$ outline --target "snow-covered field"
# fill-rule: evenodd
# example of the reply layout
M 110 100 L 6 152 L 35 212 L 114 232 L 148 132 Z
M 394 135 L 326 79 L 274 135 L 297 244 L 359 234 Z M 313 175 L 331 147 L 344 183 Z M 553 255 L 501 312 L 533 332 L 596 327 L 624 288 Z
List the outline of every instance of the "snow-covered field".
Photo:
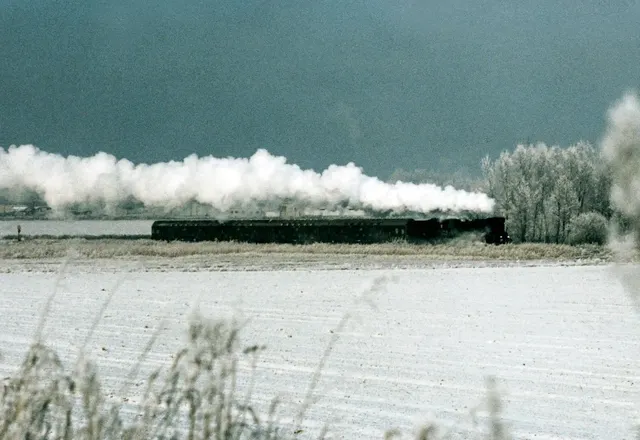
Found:
M 505 393 L 505 418 L 516 438 L 541 439 L 631 439 L 637 408 L 637 389 L 640 383 L 640 320 L 610 266 L 446 268 L 437 266 L 422 269 L 322 270 L 318 269 L 186 272 L 181 270 L 158 272 L 67 270 L 47 318 L 44 334 L 68 362 L 73 359 L 103 301 L 118 281 L 123 281 L 90 343 L 92 357 L 97 360 L 107 391 L 117 390 L 156 326 L 162 325 L 161 337 L 145 361 L 141 376 L 171 361 L 170 355 L 183 343 L 187 320 L 196 303 L 204 316 L 223 317 L 235 314 L 251 319 L 241 335 L 245 344 L 267 344 L 258 367 L 255 400 L 266 404 L 278 394 L 290 405 L 299 404 L 336 326 L 345 312 L 354 311 L 354 319 L 341 334 L 325 366 L 317 393 L 320 398 L 308 413 L 311 424 L 328 422 L 336 438 L 355 439 L 382 438 L 385 429 L 398 427 L 406 431 L 432 414 L 445 424 L 456 424 L 459 430 L 471 429 L 470 410 L 483 399 L 486 375 L 496 376 Z M 56 284 L 56 273 L 33 270 L 0 274 L 1 374 L 8 375 L 19 361 L 35 332 L 41 310 Z M 380 275 L 388 279 L 382 289 L 367 294 L 377 308 L 354 302 Z M 143 391 L 134 385 L 125 397 L 133 402 Z M 285 404 L 282 414 L 291 415 Z

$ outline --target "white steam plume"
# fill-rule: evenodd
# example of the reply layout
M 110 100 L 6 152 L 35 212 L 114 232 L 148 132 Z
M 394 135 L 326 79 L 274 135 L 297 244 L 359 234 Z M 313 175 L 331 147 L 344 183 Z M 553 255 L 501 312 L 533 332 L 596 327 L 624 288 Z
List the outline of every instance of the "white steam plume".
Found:
M 628 93 L 609 110 L 608 127 L 602 143 L 602 154 L 611 166 L 612 172 L 612 191 L 611 195 L 612 201 L 616 208 L 626 215 L 633 218 L 640 218 L 640 103 L 636 94 Z
M 350 163 L 345 166 L 332 165 L 321 173 L 302 169 L 296 165 L 286 163 L 286 158 L 274 156 L 262 148 L 249 158 L 222 158 L 189 156 L 180 162 L 174 162 L 136 165 L 125 159 L 118 160 L 112 155 L 101 153 L 91 157 L 62 156 L 45 152 L 31 145 L 23 145 L 18 147 L 0 148 L 0 189 L 10 190 L 27 189 L 37 192 L 53 210 L 61 210 L 74 203 L 105 203 L 108 207 L 133 198 L 148 206 L 179 207 L 192 200 L 212 206 L 224 212 L 234 207 L 287 200 L 302 206 L 330 208 L 345 206 L 376 211 L 414 212 L 427 213 L 436 211 L 449 212 L 492 212 L 495 202 L 485 194 L 440 187 L 432 184 L 416 184 L 400 182 L 389 184 L 363 174 L 361 169 Z
M 620 212 L 630 227 L 628 231 L 620 232 L 614 223 L 612 227 L 609 243 L 610 247 L 622 262 L 630 261 L 640 248 L 640 103 L 636 94 L 628 93 L 609 110 L 607 130 L 602 142 L 602 155 L 610 166 L 612 175 L 611 201 L 616 210 Z M 640 277 L 638 277 L 638 265 L 613 265 L 616 272 L 635 305 L 640 312 Z

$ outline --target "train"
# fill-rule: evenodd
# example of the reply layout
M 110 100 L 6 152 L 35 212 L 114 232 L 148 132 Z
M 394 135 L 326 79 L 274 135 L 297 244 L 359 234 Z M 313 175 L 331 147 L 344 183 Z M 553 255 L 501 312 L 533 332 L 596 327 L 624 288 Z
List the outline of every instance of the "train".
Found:
M 195 242 L 208 241 L 229 241 L 253 243 L 273 243 L 296 244 L 326 243 L 367 244 L 400 241 L 415 243 L 430 243 L 449 240 L 466 233 L 481 233 L 484 243 L 498 245 L 509 243 L 511 239 L 505 228 L 505 217 L 490 217 L 473 219 L 445 218 L 418 219 L 410 218 L 303 218 L 235 219 L 223 221 L 208 219 L 199 219 L 195 220 L 181 219 L 156 220 L 152 225 L 151 239 L 170 242 L 175 241 Z

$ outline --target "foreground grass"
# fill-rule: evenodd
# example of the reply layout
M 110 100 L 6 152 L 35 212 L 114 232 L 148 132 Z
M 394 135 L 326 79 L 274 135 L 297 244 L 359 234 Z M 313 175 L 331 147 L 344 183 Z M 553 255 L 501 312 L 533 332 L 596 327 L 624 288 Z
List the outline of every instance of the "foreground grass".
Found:
M 330 353 L 332 345 L 348 319 L 347 314 L 338 326 L 317 371 L 313 374 L 307 394 L 291 423 L 282 426 L 278 419 L 278 400 L 274 398 L 267 411 L 261 413 L 252 405 L 252 392 L 258 356 L 266 348 L 256 345 L 242 346 L 239 336 L 241 328 L 235 321 L 215 321 L 196 316 L 189 323 L 187 344 L 172 356 L 171 364 L 152 373 L 143 384 L 144 395 L 140 402 L 130 403 L 139 417 L 127 419 L 122 397 L 126 392 L 126 387 L 113 399 L 107 398 L 96 366 L 81 355 L 72 367 L 66 367 L 56 353 L 39 340 L 31 346 L 16 373 L 5 379 L 0 389 L 0 439 L 59 440 L 145 440 L 149 439 L 226 440 L 286 440 L 309 436 L 304 429 L 304 417 L 312 402 L 314 388 L 320 375 L 323 362 Z M 485 426 L 478 426 L 490 440 L 505 440 L 509 438 L 500 418 L 501 404 L 493 379 L 487 381 L 488 394 L 484 405 L 489 413 Z M 432 423 L 419 427 L 413 438 L 420 440 L 448 438 L 449 432 Z M 239 364 L 244 360 L 252 365 L 252 374 L 244 391 L 239 388 Z M 131 383 L 143 358 L 151 350 L 156 332 L 128 378 Z M 403 438 L 399 429 L 392 428 L 381 434 L 384 439 Z M 325 427 L 313 438 L 325 438 L 331 427 Z
M 13 240 L 2 240 L 0 247 L 0 259 L 50 259 L 67 257 L 71 248 L 77 257 L 86 258 L 161 257 L 180 257 L 204 255 L 223 255 L 242 254 L 246 255 L 273 254 L 392 256 L 419 256 L 423 258 L 471 260 L 550 260 L 559 261 L 592 260 L 611 261 L 613 256 L 607 246 L 589 245 L 577 246 L 533 243 L 513 244 L 500 246 L 488 245 L 475 241 L 465 241 L 434 244 L 387 243 L 366 245 L 352 244 L 336 244 L 318 243 L 306 245 L 272 244 L 258 244 L 223 242 L 204 242 L 196 243 L 174 242 L 170 243 L 154 241 L 149 239 L 130 240 L 122 239 L 82 239 L 26 238 L 21 241 Z
M 237 394 L 237 365 L 241 357 L 256 357 L 261 350 L 258 346 L 240 348 L 237 327 L 227 322 L 208 322 L 201 319 L 193 319 L 189 327 L 189 340 L 187 345 L 173 356 L 174 360 L 166 372 L 156 371 L 146 381 L 146 391 L 142 400 L 137 406 L 138 420 L 128 424 L 123 417 L 121 403 L 111 403 L 105 398 L 97 368 L 90 362 L 80 357 L 74 368 L 66 369 L 56 353 L 40 342 L 33 344 L 16 374 L 6 379 L 0 394 L 0 438 L 5 439 L 162 439 L 184 438 L 191 439 L 278 439 L 282 438 L 273 418 L 261 419 L 251 407 L 250 394 L 243 396 Z

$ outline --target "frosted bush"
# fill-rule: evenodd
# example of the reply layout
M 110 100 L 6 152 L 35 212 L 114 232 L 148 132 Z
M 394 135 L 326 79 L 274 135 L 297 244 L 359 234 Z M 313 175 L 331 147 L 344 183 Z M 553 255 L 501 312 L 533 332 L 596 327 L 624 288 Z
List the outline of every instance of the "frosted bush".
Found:
M 607 242 L 608 232 L 608 221 L 602 214 L 595 212 L 589 212 L 580 214 L 572 219 L 569 228 L 570 232 L 569 237 L 570 243 L 574 245 L 583 244 L 604 244 Z

